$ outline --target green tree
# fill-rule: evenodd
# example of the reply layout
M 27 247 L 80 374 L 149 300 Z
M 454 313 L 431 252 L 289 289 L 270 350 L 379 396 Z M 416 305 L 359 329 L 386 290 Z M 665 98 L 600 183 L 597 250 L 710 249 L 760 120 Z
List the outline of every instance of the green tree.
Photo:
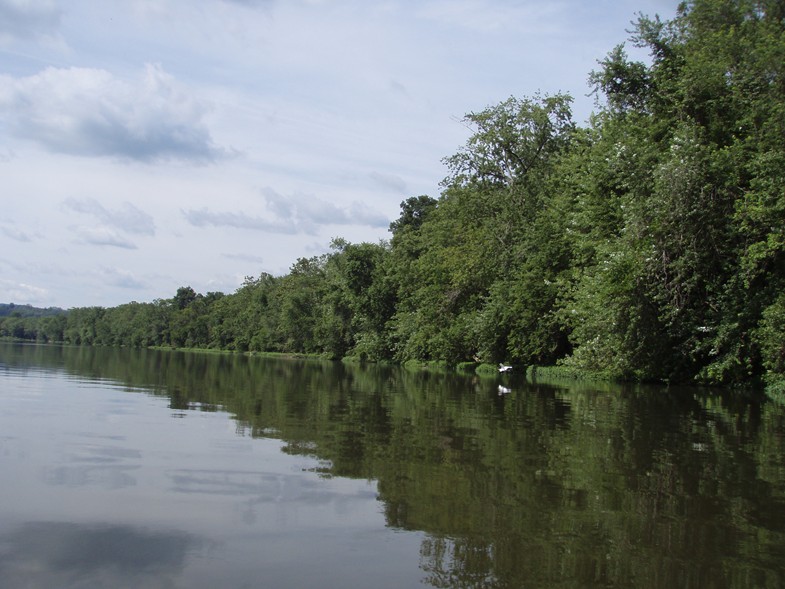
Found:
M 716 382 L 744 381 L 761 369 L 754 334 L 764 308 L 771 304 L 776 284 L 783 284 L 777 230 L 767 230 L 778 217 L 774 186 L 782 172 L 762 162 L 776 161 L 782 151 L 782 66 L 783 24 L 771 14 L 781 10 L 776 3 L 735 0 L 697 0 L 681 4 L 677 18 L 670 22 L 640 17 L 631 40 L 652 53 L 651 66 L 628 62 L 621 48 L 614 50 L 590 80 L 608 97 L 607 110 L 595 119 L 596 139 L 586 154 L 596 165 L 579 184 L 590 189 L 576 199 L 573 219 L 585 237 L 576 241 L 577 253 L 584 262 L 572 301 L 574 362 L 582 366 L 633 373 L 641 377 L 683 379 L 695 377 Z M 603 209 L 608 211 L 609 223 L 588 227 Z
M 574 131 L 568 95 L 557 95 L 524 99 L 511 98 L 490 108 L 465 116 L 465 124 L 475 130 L 462 148 L 445 161 L 449 172 L 438 205 L 430 209 L 426 220 L 412 230 L 411 238 L 394 223 L 393 259 L 399 287 L 399 306 L 392 325 L 399 359 L 415 358 L 441 360 L 451 363 L 479 356 L 489 361 L 511 358 L 522 361 L 553 359 L 563 352 L 565 338 L 555 322 L 555 277 L 564 269 L 566 249 L 551 246 L 559 240 L 548 182 Z M 546 297 L 531 292 L 532 286 L 548 285 Z M 402 221 L 407 221 L 411 201 L 404 203 Z M 404 249 L 404 255 L 396 255 L 396 249 Z

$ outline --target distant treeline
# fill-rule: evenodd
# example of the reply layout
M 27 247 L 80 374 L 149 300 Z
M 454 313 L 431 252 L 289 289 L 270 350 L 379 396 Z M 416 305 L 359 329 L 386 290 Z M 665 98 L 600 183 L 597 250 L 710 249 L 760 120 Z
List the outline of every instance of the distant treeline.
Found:
M 0 318 L 7 317 L 41 317 L 62 314 L 65 312 L 63 309 L 54 307 L 48 308 L 39 308 L 28 305 L 17 305 L 13 303 L 7 304 L 0 303 Z
M 630 42 L 651 52 L 651 64 L 630 60 L 621 45 L 610 52 L 588 78 L 598 99 L 597 112 L 584 128 L 573 123 L 568 95 L 513 98 L 464 118 L 474 133 L 455 155 L 445 159 L 447 174 L 438 199 L 420 195 L 404 201 L 388 242 L 353 244 L 336 238 L 331 254 L 297 261 L 286 276 L 249 278 L 234 294 L 199 293 L 181 287 L 172 299 L 107 308 L 79 308 L 54 317 L 3 319 L 0 334 L 80 344 L 199 347 L 247 351 L 313 352 L 339 358 L 440 361 L 449 365 L 469 360 L 527 365 L 560 363 L 617 377 L 730 384 L 765 376 L 773 390 L 781 389 L 785 370 L 785 4 L 780 0 L 696 0 L 683 3 L 673 21 L 639 17 Z

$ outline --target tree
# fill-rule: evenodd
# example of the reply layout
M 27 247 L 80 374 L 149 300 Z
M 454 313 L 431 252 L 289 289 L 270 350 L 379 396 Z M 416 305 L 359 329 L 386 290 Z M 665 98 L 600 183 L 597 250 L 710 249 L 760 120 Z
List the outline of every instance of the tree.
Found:
M 178 288 L 175 297 L 173 298 L 173 302 L 175 309 L 182 310 L 186 308 L 197 299 L 198 295 L 191 286 L 188 286 Z
M 571 304 L 574 311 L 573 361 L 588 367 L 630 370 L 641 377 L 681 379 L 696 377 L 714 382 L 742 381 L 761 370 L 754 334 L 764 308 L 772 303 L 772 284 L 783 285 L 778 231 L 767 228 L 781 226 L 774 186 L 781 180 L 781 168 L 775 164 L 783 147 L 783 59 L 783 22 L 771 17 L 778 3 L 738 0 L 697 0 L 683 3 L 675 20 L 668 22 L 640 17 L 631 41 L 651 51 L 651 66 L 629 63 L 620 48 L 614 50 L 591 79 L 608 98 L 608 108 L 595 120 L 597 138 L 586 154 L 597 166 L 587 170 L 583 186 L 593 186 L 587 198 L 577 200 L 573 217 L 585 235 L 604 233 L 606 242 L 591 238 L 578 241 L 587 264 L 581 271 Z M 611 222 L 600 232 L 587 226 L 602 208 L 604 194 Z M 604 175 L 613 182 L 596 182 Z
M 402 202 L 400 206 L 401 210 L 401 214 L 398 219 L 391 223 L 389 229 L 393 235 L 393 239 L 402 232 L 407 230 L 414 231 L 419 229 L 433 210 L 436 208 L 438 201 L 426 195 L 421 195 L 416 197 L 411 197 Z
M 526 293 L 522 284 L 531 281 L 541 284 L 553 276 L 555 261 L 558 274 L 565 259 L 560 255 L 547 261 L 547 269 L 540 264 L 546 260 L 538 252 L 548 250 L 552 235 L 538 229 L 550 215 L 549 177 L 573 135 L 569 96 L 559 95 L 527 99 L 510 98 L 500 104 L 466 116 L 464 122 L 475 131 L 457 154 L 445 159 L 448 170 L 441 199 L 434 206 L 427 200 L 403 202 L 401 224 L 394 224 L 392 266 L 398 285 L 399 306 L 391 324 L 399 360 L 413 358 L 441 360 L 453 363 L 480 355 L 486 360 L 497 360 L 512 356 L 551 358 L 551 354 L 538 354 L 547 346 L 557 355 L 559 346 L 529 344 L 535 336 L 529 325 L 551 315 L 554 296 L 536 300 L 531 298 L 516 307 L 531 319 L 513 328 L 509 315 L 500 314 L 510 302 L 509 292 Z M 428 205 L 425 220 L 406 231 L 409 209 L 420 203 Z M 509 346 L 511 329 L 516 329 L 515 347 Z

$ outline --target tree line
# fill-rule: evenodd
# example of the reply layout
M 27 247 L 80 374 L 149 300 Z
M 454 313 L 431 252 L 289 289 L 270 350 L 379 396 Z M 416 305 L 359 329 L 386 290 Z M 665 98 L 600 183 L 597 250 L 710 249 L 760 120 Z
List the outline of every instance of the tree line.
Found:
M 629 42 L 650 52 L 646 63 L 630 59 L 623 44 L 613 49 L 588 77 L 598 105 L 584 127 L 573 122 L 570 97 L 563 94 L 513 98 L 464 117 L 473 134 L 457 152 L 444 160 L 447 171 L 439 197 L 415 196 L 404 201 L 388 242 L 354 244 L 335 238 L 330 254 L 295 261 L 286 275 L 249 277 L 234 294 L 198 293 L 184 286 L 170 299 L 105 308 L 76 308 L 61 316 L 2 319 L 0 335 L 92 345 L 201 347 L 241 351 L 303 352 L 371 360 L 510 363 L 521 365 L 558 364 L 620 378 L 734 384 L 765 376 L 773 390 L 785 391 L 785 5 L 781 0 L 693 0 L 681 3 L 673 20 L 638 16 Z M 13 335 L 5 324 L 15 321 Z

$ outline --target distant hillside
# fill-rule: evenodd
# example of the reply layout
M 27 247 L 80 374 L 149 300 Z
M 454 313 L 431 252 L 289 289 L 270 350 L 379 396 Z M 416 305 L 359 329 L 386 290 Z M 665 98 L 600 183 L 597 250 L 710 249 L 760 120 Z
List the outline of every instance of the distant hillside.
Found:
M 13 303 L 8 304 L 0 303 L 0 317 L 16 316 L 21 317 L 41 317 L 52 316 L 66 313 L 66 311 L 58 307 L 40 308 L 34 307 L 30 305 L 17 305 Z

